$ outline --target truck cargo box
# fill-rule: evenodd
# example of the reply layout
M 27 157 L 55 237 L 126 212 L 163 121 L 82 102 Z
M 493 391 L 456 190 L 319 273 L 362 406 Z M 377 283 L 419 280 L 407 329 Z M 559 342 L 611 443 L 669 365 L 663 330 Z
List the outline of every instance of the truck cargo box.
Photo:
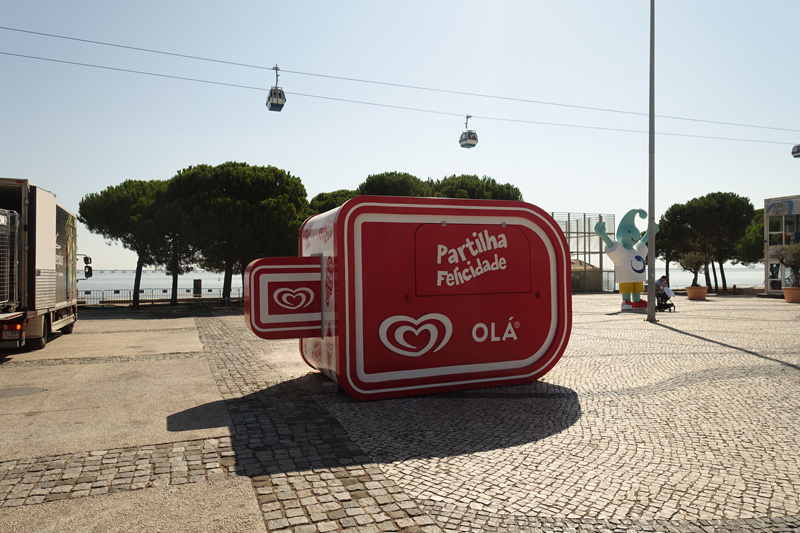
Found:
M 27 344 L 41 348 L 46 343 L 48 334 L 54 331 L 71 332 L 77 317 L 77 269 L 76 217 L 57 202 L 54 194 L 23 179 L 0 178 L 0 329 L 2 336 L 0 347 L 20 347 Z

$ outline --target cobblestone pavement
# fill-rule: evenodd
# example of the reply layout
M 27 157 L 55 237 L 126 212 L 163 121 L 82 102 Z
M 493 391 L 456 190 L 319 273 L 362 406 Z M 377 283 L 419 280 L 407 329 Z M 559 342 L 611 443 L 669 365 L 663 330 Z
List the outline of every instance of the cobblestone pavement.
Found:
M 364 403 L 331 392 L 325 380 L 302 363 L 295 341 L 266 342 L 249 333 L 241 316 L 211 311 L 195 318 L 204 352 L 144 357 L 206 358 L 233 424 L 231 436 L 109 450 L 79 451 L 65 456 L 25 458 L 0 463 L 0 507 L 35 505 L 51 501 L 238 476 L 249 476 L 268 531 L 403 531 L 408 532 L 469 531 L 792 531 L 800 529 L 800 444 L 798 394 L 800 390 L 799 308 L 779 300 L 748 297 L 712 297 L 699 303 L 676 297 L 677 312 L 658 314 L 658 324 L 647 323 L 641 314 L 619 313 L 616 295 L 575 295 L 572 337 L 564 357 L 544 379 L 532 384 Z M 0 373 L 6 365 L 92 364 L 79 358 L 0 363 Z

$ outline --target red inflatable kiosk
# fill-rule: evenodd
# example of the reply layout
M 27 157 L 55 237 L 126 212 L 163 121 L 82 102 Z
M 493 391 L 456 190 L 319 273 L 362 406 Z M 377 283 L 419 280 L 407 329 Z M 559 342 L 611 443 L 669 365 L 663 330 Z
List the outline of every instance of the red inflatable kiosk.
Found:
M 331 211 L 311 217 L 303 224 L 300 234 L 301 258 L 265 258 L 251 262 L 245 273 L 245 317 L 252 332 L 266 339 L 299 337 L 303 360 L 339 384 L 351 397 L 366 400 L 523 383 L 536 380 L 552 368 L 566 348 L 571 328 L 571 272 L 569 251 L 563 233 L 551 216 L 537 207 L 525 202 L 423 198 L 360 196 Z

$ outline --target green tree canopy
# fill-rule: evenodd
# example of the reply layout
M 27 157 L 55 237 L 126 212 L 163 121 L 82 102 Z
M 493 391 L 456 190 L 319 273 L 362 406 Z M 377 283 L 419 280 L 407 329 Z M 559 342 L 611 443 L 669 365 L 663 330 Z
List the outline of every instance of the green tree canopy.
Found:
M 273 167 L 251 166 L 245 163 L 228 162 L 214 167 L 203 165 L 180 170 L 169 183 L 170 195 L 174 197 L 180 196 L 188 217 L 194 228 L 194 241 L 201 255 L 201 264 L 210 269 L 224 272 L 223 297 L 229 297 L 234 271 L 242 272 L 249 262 L 261 257 L 297 254 L 297 238 L 299 226 L 308 214 L 306 191 L 300 179 L 283 170 Z
M 727 286 L 724 268 L 724 263 L 736 257 L 736 245 L 745 234 L 754 214 L 754 207 L 748 198 L 729 192 L 717 192 L 706 195 L 714 209 L 714 213 L 717 218 L 719 227 L 712 237 L 713 256 L 719 267 L 723 291 L 727 290 Z
M 778 246 L 775 250 L 776 257 L 791 273 L 791 287 L 800 287 L 800 243 L 794 243 L 794 244 Z
M 656 256 L 660 258 L 665 262 L 667 278 L 669 282 L 669 267 L 671 262 L 679 262 L 681 255 L 691 250 L 691 235 L 689 230 L 682 222 L 682 210 L 685 208 L 683 204 L 674 204 L 664 213 L 658 223 L 659 230 L 656 234 L 655 244 L 656 248 Z
M 137 265 L 134 283 L 133 306 L 138 308 L 141 277 L 143 266 L 157 264 L 153 254 L 154 243 L 159 239 L 159 233 L 154 222 L 155 205 L 157 197 L 166 186 L 166 182 L 155 180 L 148 181 L 134 180 L 127 180 L 116 186 L 111 186 L 98 193 L 91 193 L 83 197 L 79 203 L 78 218 L 91 231 L 99 234 L 111 241 L 118 241 L 126 248 L 137 254 Z
M 744 235 L 736 244 L 735 253 L 732 262 L 747 265 L 751 265 L 763 263 L 765 254 L 764 251 L 765 246 L 764 237 L 764 208 L 755 211 L 750 223 L 747 227 Z
M 669 208 L 662 219 L 666 223 L 666 227 L 660 226 L 662 231 L 661 256 L 664 257 L 666 253 L 682 255 L 693 252 L 699 252 L 705 260 L 704 272 L 707 286 L 711 286 L 708 263 L 716 262 L 719 266 L 723 289 L 727 291 L 724 263 L 736 258 L 737 243 L 745 235 L 746 229 L 753 217 L 754 209 L 749 199 L 730 192 L 715 192 L 691 200 L 684 204 L 675 204 Z M 716 289 L 716 269 L 713 269 Z
M 177 305 L 177 297 L 179 276 L 187 273 L 194 269 L 199 260 L 198 237 L 195 226 L 190 217 L 191 207 L 184 201 L 189 191 L 182 191 L 168 182 L 156 199 L 153 220 L 158 236 L 152 247 L 152 252 L 155 263 L 164 267 L 167 274 L 172 276 L 171 305 Z
M 693 275 L 691 286 L 693 287 L 700 286 L 697 282 L 699 272 L 704 269 L 707 264 L 707 258 L 700 252 L 687 252 L 680 256 L 679 263 L 683 270 L 691 272 Z
M 438 197 L 476 199 L 515 200 L 522 200 L 522 194 L 517 187 L 509 183 L 501 184 L 487 176 L 480 178 L 475 175 L 452 175 L 440 180 L 428 179 L 424 181 L 411 174 L 402 172 L 385 172 L 368 176 L 355 190 L 342 189 L 328 193 L 320 193 L 311 200 L 311 210 L 321 213 L 339 206 L 354 196 L 363 195 L 418 197 Z
M 480 178 L 475 175 L 453 175 L 432 183 L 435 196 L 451 198 L 486 199 L 503 200 L 522 200 L 522 194 L 518 188 L 510 184 L 498 184 L 494 179 L 487 176 Z
M 370 175 L 356 190 L 358 195 L 402 196 L 411 197 L 430 197 L 435 195 L 430 181 L 423 181 L 416 177 L 408 173 L 394 172 L 386 172 L 378 174 Z
M 310 202 L 310 209 L 315 213 L 324 213 L 341 205 L 350 199 L 356 196 L 357 192 L 353 190 L 341 189 L 332 192 L 326 193 L 325 192 L 317 194 Z

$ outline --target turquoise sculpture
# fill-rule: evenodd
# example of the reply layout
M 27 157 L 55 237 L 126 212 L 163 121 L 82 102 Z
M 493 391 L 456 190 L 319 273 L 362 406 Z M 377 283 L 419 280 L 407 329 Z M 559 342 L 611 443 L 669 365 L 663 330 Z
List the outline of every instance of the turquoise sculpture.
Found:
M 615 266 L 615 277 L 619 287 L 619 292 L 622 298 L 621 310 L 638 310 L 647 308 L 647 302 L 641 298 L 641 294 L 644 290 L 644 282 L 646 278 L 646 259 L 648 251 L 647 244 L 649 236 L 648 231 L 642 235 L 636 226 L 635 221 L 637 213 L 641 219 L 647 217 L 646 211 L 639 209 L 632 209 L 625 214 L 618 226 L 615 241 L 611 240 L 607 235 L 605 221 L 600 221 L 595 226 L 595 231 L 606 245 L 605 252 L 613 262 Z M 657 224 L 654 231 L 658 232 Z

